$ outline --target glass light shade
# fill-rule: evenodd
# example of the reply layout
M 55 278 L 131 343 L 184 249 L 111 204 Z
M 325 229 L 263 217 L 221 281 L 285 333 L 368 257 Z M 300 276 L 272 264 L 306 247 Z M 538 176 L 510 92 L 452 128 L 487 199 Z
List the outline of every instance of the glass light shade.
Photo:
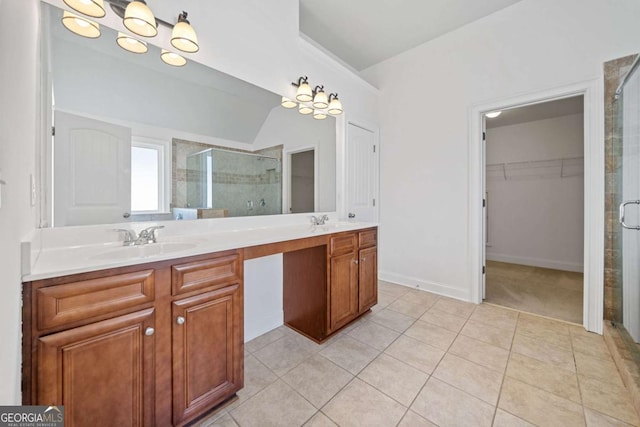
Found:
M 105 16 L 106 12 L 105 12 L 103 0 L 63 0 L 65 4 L 74 10 L 85 15 L 95 18 L 101 18 Z
M 148 50 L 147 43 L 136 39 L 129 36 L 123 33 L 119 32 L 116 40 L 118 45 L 122 48 L 130 52 L 138 54 L 146 53 Z
M 501 111 L 495 111 L 487 113 L 484 115 L 489 118 L 494 118 L 498 117 L 501 113 Z
M 281 106 L 285 108 L 290 109 L 294 108 L 298 105 L 297 102 L 294 101 L 288 98 L 283 96 L 281 102 Z
M 171 44 L 177 49 L 184 52 L 191 53 L 196 53 L 199 49 L 196 33 L 188 21 L 184 20 L 175 24 L 172 31 Z
M 327 115 L 327 114 L 320 110 L 314 110 L 313 117 L 313 118 L 318 120 L 322 120 L 326 119 Z
M 315 96 L 313 102 L 313 106 L 318 109 L 324 109 L 328 107 L 328 99 L 326 93 L 323 91 L 318 91 Z
M 304 104 L 300 104 L 299 107 L 299 113 L 305 115 L 306 115 L 310 114 L 314 112 L 314 109 Z
M 339 115 L 343 112 L 343 108 L 341 102 L 338 98 L 333 98 L 329 104 L 328 109 L 328 113 L 335 116 Z
M 135 34 L 145 37 L 153 37 L 157 35 L 157 26 L 155 18 L 152 12 L 146 4 L 141 1 L 135 0 L 128 4 L 126 8 L 123 23 L 125 27 Z
M 301 102 L 307 102 L 312 101 L 313 97 L 312 92 L 312 90 L 309 84 L 305 82 L 301 83 L 297 90 L 296 95 L 296 99 Z
M 79 16 L 67 11 L 64 11 L 62 21 L 63 25 L 69 30 L 78 35 L 89 38 L 96 38 L 100 36 L 99 24 Z
M 187 61 L 185 58 L 175 53 L 169 51 L 165 49 L 162 49 L 161 54 L 161 59 L 169 65 L 180 67 L 185 65 Z

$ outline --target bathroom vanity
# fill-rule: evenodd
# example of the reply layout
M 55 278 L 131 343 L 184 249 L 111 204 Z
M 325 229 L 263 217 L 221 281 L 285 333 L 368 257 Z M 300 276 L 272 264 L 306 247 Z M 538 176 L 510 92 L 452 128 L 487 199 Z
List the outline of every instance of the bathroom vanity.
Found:
M 82 264 L 81 272 L 73 273 L 82 260 L 72 260 L 66 265 L 41 269 L 26 277 L 23 290 L 23 404 L 64 405 L 67 425 L 92 425 L 97 420 L 110 420 L 110 425 L 185 425 L 231 397 L 243 387 L 244 337 L 244 260 L 283 253 L 283 304 L 285 324 L 317 342 L 321 342 L 370 309 L 377 301 L 377 226 L 344 223 L 321 227 L 298 226 L 238 231 L 227 241 L 223 235 L 199 235 L 199 243 L 193 247 L 177 241 L 156 243 L 156 248 L 175 248 L 175 252 L 148 252 L 150 256 L 119 259 L 119 255 L 135 248 L 83 248 L 95 261 L 93 265 Z M 54 266 L 62 253 L 40 255 L 42 264 Z M 106 260 L 117 259 L 120 266 L 105 268 Z

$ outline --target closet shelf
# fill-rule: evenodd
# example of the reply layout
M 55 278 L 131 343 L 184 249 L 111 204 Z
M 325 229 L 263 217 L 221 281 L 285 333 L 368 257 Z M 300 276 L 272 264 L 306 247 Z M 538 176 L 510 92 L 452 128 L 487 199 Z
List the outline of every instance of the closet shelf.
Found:
M 548 179 L 582 176 L 584 172 L 584 157 L 575 157 L 547 160 L 490 164 L 486 165 L 486 177 L 488 181 L 521 180 Z

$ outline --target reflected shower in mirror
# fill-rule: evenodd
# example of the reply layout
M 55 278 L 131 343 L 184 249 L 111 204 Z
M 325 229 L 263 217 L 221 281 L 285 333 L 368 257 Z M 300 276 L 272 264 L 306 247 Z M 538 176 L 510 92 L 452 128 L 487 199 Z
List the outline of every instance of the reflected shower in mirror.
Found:
M 333 117 L 317 120 L 280 106 L 281 96 L 190 60 L 184 67 L 170 67 L 161 61 L 159 48 L 149 44 L 147 54 L 133 54 L 122 49 L 116 43 L 118 31 L 101 24 L 101 37 L 87 40 L 70 32 L 61 25 L 62 9 L 43 3 L 43 61 L 50 74 L 55 135 L 52 142 L 51 194 L 44 198 L 50 203 L 44 210 L 51 213 L 46 222 L 55 226 L 97 224 L 147 220 L 163 220 L 192 217 L 179 209 L 200 210 L 200 217 L 266 215 L 294 212 L 291 187 L 292 179 L 291 154 L 312 149 L 316 155 L 313 176 L 314 203 L 310 211 L 321 212 L 335 211 L 336 201 L 336 123 Z M 207 162 L 210 157 L 211 168 L 189 169 L 187 163 Z M 237 165 L 246 161 L 248 170 L 242 172 Z M 252 159 L 261 166 L 253 168 L 247 159 Z M 203 173 L 212 177 L 202 182 Z

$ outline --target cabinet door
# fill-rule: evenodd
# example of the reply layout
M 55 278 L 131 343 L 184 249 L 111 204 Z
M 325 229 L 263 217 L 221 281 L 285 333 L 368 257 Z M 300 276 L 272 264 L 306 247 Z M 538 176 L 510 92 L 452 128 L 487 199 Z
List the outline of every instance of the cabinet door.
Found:
M 370 248 L 359 250 L 359 312 L 361 313 L 377 303 L 377 247 L 372 247 Z
M 330 331 L 334 331 L 347 323 L 357 315 L 358 311 L 358 271 L 354 252 L 338 256 L 331 257 L 330 300 Z
M 65 426 L 117 425 L 122 426 L 155 426 L 154 413 L 154 309 L 149 309 L 38 338 L 37 376 L 37 405 L 65 405 Z
M 176 301 L 172 304 L 173 326 L 172 350 L 173 358 L 173 416 L 175 425 L 181 425 L 208 408 L 212 407 L 231 396 L 243 386 L 243 319 L 242 288 L 238 283 L 221 289 Z

